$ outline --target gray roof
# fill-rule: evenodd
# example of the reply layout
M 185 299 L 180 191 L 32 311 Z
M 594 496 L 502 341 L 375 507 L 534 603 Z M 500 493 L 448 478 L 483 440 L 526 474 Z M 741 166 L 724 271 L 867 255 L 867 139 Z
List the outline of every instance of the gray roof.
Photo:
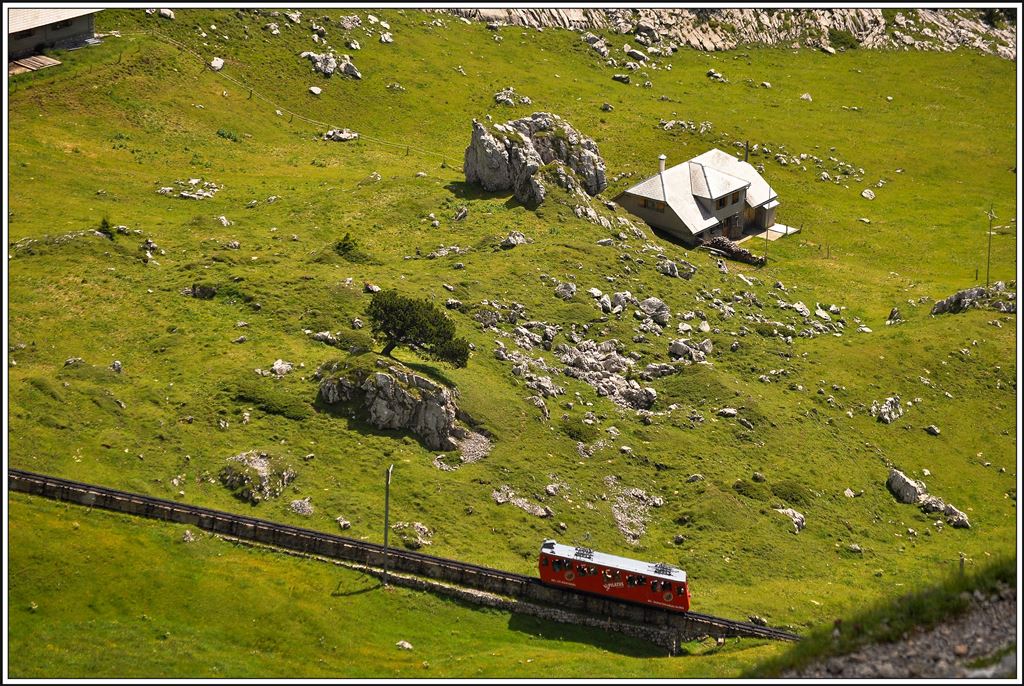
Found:
M 558 543 L 552 540 L 546 540 L 541 550 L 560 557 L 573 559 L 582 563 L 592 563 L 599 566 L 610 567 L 632 573 L 641 574 L 651 577 L 670 580 L 681 583 L 685 583 L 687 579 L 686 572 L 675 568 L 669 568 L 666 564 L 660 572 L 655 572 L 655 563 L 644 562 L 632 559 L 599 552 L 592 550 L 592 557 L 581 557 L 576 555 L 579 548 Z
M 749 185 L 746 195 L 748 205 L 752 207 L 758 207 L 777 197 L 776 193 L 761 176 L 752 165 L 737 158 L 730 154 L 715 148 L 696 157 L 692 160 L 716 171 L 731 179 L 735 179 L 741 184 L 745 183 Z M 725 192 L 713 197 L 721 197 Z
M 750 183 L 741 179 L 699 162 L 695 159 L 687 162 L 689 168 L 691 191 L 694 196 L 711 200 L 715 200 L 738 190 L 748 187 Z
M 718 220 L 697 198 L 713 200 L 746 187 L 746 203 L 752 207 L 759 207 L 777 199 L 777 194 L 751 165 L 717 149 L 713 149 L 686 162 L 679 164 L 640 182 L 624 192 L 630 194 L 666 202 L 692 232 L 696 234 L 717 224 Z
M 102 11 L 102 8 L 60 8 L 42 9 L 10 8 L 8 12 L 8 34 L 14 33 Z

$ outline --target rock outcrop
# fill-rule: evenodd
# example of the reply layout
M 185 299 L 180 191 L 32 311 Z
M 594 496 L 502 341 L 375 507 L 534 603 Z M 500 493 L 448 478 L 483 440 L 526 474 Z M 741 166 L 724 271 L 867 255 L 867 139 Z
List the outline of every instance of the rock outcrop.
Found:
M 881 404 L 874 400 L 870 411 L 871 415 L 877 418 L 882 423 L 889 424 L 902 416 L 904 411 L 900 403 L 900 397 L 896 395 L 887 398 Z
M 849 35 L 861 48 L 950 51 L 963 47 L 974 49 L 1013 61 L 1016 57 L 1016 21 L 1009 21 L 1001 28 L 985 23 L 982 9 L 901 9 L 890 22 L 880 9 L 855 8 L 827 9 L 698 8 L 686 9 L 664 7 L 649 9 L 580 9 L 558 8 L 475 9 L 467 8 L 427 10 L 454 14 L 472 20 L 538 28 L 558 28 L 586 32 L 595 30 L 631 34 L 651 53 L 650 46 L 657 46 L 659 52 L 673 52 L 683 47 L 706 51 L 728 50 L 745 45 L 802 46 L 812 49 L 834 48 L 829 35 Z M 603 58 L 608 58 L 607 45 L 602 39 L 583 37 Z
M 582 188 L 593 197 L 607 186 L 605 164 L 594 141 L 580 133 L 557 115 L 537 111 L 528 117 L 509 121 L 504 124 L 484 124 L 474 120 L 471 141 L 465 152 L 463 168 L 467 182 L 478 184 L 490 192 L 512 190 L 517 200 L 528 206 L 537 206 L 546 196 L 546 188 L 538 173 L 546 165 L 557 163 L 573 172 Z
M 951 504 L 936 496 L 928 494 L 926 485 L 921 481 L 912 479 L 898 469 L 891 469 L 886 484 L 887 488 L 899 502 L 906 504 L 917 504 L 925 514 L 942 513 L 946 519 L 946 523 L 955 528 L 972 528 L 966 514 Z
M 219 474 L 220 481 L 239 499 L 254 504 L 278 497 L 287 485 L 295 479 L 296 473 L 288 465 L 279 465 L 277 460 L 263 451 L 252 450 L 228 458 L 229 464 L 223 467 Z
M 394 366 L 386 366 L 378 371 L 358 370 L 348 375 L 337 375 L 331 366 L 318 370 L 317 375 L 320 380 L 319 395 L 323 403 L 358 402 L 365 411 L 368 422 L 379 429 L 406 430 L 418 436 L 430 450 L 454 450 L 458 448 L 457 440 L 468 436 L 469 432 L 457 424 L 458 409 L 455 402 L 457 391 L 437 384 L 421 376 Z
M 346 76 L 350 76 L 356 79 L 361 79 L 361 74 L 352 62 L 350 56 L 346 54 L 339 57 L 332 52 L 320 54 L 309 51 L 305 51 L 300 54 L 301 58 L 309 59 L 314 70 L 328 77 L 335 73 L 339 73 Z
M 978 308 L 991 309 L 1006 313 L 1016 313 L 1016 302 L 1015 293 L 1007 291 L 1006 284 L 1000 281 L 993 284 L 990 289 L 980 286 L 970 288 L 959 291 L 944 299 L 937 301 L 930 312 L 934 315 L 947 313 L 954 314 L 959 313 L 971 308 Z
M 618 341 L 613 339 L 598 343 L 588 338 L 575 345 L 560 344 L 555 351 L 566 366 L 563 371 L 565 375 L 585 382 L 594 387 L 599 396 L 609 397 L 616 404 L 634 409 L 649 410 L 658 397 L 654 388 L 641 386 L 635 379 L 628 379 L 622 374 L 635 364 L 633 359 L 618 353 Z

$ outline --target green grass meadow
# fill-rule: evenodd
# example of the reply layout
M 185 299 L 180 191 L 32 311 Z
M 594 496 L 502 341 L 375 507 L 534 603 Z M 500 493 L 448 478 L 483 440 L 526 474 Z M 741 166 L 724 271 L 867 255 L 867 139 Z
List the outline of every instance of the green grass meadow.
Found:
M 391 519 L 423 522 L 434 531 L 431 553 L 533 574 L 538 546 L 547 537 L 687 569 L 695 610 L 742 620 L 754 614 L 800 633 L 947 577 L 964 553 L 972 570 L 1016 553 L 1017 316 L 985 311 L 930 317 L 932 302 L 985 279 L 989 206 L 995 209 L 991 279 L 1011 281 L 1017 274 L 1015 64 L 982 54 L 852 50 L 841 54 L 756 48 L 709 54 L 683 49 L 627 87 L 574 32 L 503 27 L 499 43 L 485 26 L 411 10 L 374 12 L 392 26 L 393 45 L 338 26 L 341 9 L 303 10 L 304 17 L 327 15 L 328 40 L 341 53 L 348 36 L 363 44 L 351 54 L 363 79 L 323 78 L 298 53 L 319 48 L 304 27 L 262 31 L 267 18 L 227 10 L 181 9 L 172 23 L 132 10 L 101 11 L 96 31 L 121 30 L 98 46 L 55 54 L 62 66 L 9 78 L 9 340 L 8 465 L 334 532 L 339 514 L 353 522 L 349 536 L 382 539 L 383 470 L 394 462 Z M 595 677 L 737 675 L 783 648 L 749 640 L 670 659 L 626 639 L 478 610 L 400 589 L 385 593 L 343 568 L 237 547 L 209 538 L 181 548 L 179 528 L 13 496 L 9 499 L 11 676 Z M 770 245 L 768 267 L 734 264 L 722 275 L 709 256 L 653 234 L 649 241 L 699 267 L 692 281 L 662 277 L 637 238 L 609 248 L 595 243 L 615 233 L 577 218 L 555 197 L 536 211 L 467 185 L 460 169 L 472 118 L 506 121 L 536 111 L 555 112 L 598 143 L 609 171 L 608 199 L 656 170 L 658 153 L 677 164 L 714 146 L 735 153 L 737 140 L 770 146 L 773 156 L 751 156 L 779 196 L 778 221 L 803 229 Z M 319 408 L 312 373 L 328 359 L 372 365 L 375 353 L 352 354 L 312 340 L 302 331 L 344 331 L 347 344 L 380 349 L 351 319 L 365 316 L 364 281 L 434 300 L 458 297 L 469 311 L 447 313 L 476 349 L 465 369 L 451 369 L 399 348 L 394 356 L 417 372 L 458 387 L 459 406 L 494 437 L 491 455 L 450 473 L 432 467 L 435 455 L 410 434 L 376 430 L 361 418 Z M 548 400 L 550 422 L 526 398 L 534 393 L 493 355 L 496 338 L 470 316 L 481 300 L 523 303 L 529 318 L 563 326 L 590 324 L 589 339 L 617 339 L 647 362 L 665 362 L 679 313 L 703 308 L 714 328 L 712 365 L 694 365 L 651 383 L 658 393 L 651 426 L 575 379 L 554 375 L 568 394 Z M 841 337 L 734 336 L 750 306 L 728 321 L 695 297 L 699 290 L 757 294 L 766 317 L 787 319 L 775 299 L 841 305 L 848 326 Z M 253 507 L 234 499 L 215 477 L 229 456 L 259 448 L 295 465 L 299 476 L 280 498 Z M 604 320 L 585 291 L 590 287 L 662 298 L 674 313 L 666 334 L 636 343 L 632 316 Z M 916 507 L 898 504 L 884 486 L 892 464 L 968 514 L 972 529 L 939 528 Z M 608 476 L 662 498 L 638 544 L 630 545 L 614 526 Z M 780 166 L 773 157 L 780 150 L 842 160 L 864 170 L 863 183 L 822 183 L 813 164 Z M 191 177 L 224 185 L 214 197 L 197 202 L 159 195 L 157 189 Z M 548 520 L 493 501 L 490 492 L 505 484 L 555 510 Z M 877 423 L 867 408 L 895 392 L 914 405 L 893 425 Z M 357 142 L 328 142 L 306 118 L 359 131 Z M 105 218 L 143 234 L 57 238 L 96 227 Z M 713 122 L 705 135 L 661 129 L 662 118 Z M 495 106 L 492 94 L 509 85 L 533 100 L 530 106 Z M 298 368 L 280 380 L 255 375 L 280 357 Z M 333 248 L 347 233 L 366 255 L 352 262 Z M 218 287 L 212 301 L 185 297 L 181 289 L 200 283 Z M 580 289 L 569 303 L 554 297 L 550 276 Z M 289 511 L 288 501 L 309 496 L 316 512 L 309 519 Z M 777 506 L 795 507 L 808 519 L 799 535 Z M 575 449 L 579 436 L 608 443 L 585 459 Z M 533 241 L 506 251 L 497 242 L 514 229 Z M 738 408 L 754 430 L 714 414 L 723 406 Z M 469 248 L 465 255 L 426 259 L 440 245 Z M 147 265 L 140 245 L 146 237 L 162 248 Z M 203 66 L 216 55 L 226 60 L 220 74 Z M 729 84 L 705 78 L 709 67 L 724 73 Z M 906 322 L 883 324 L 895 305 Z M 593 428 L 580 422 L 588 410 L 602 420 Z M 417 646 L 411 654 L 394 649 L 401 638 Z M 543 492 L 552 482 L 567 484 L 556 497 Z M 858 334 L 855 316 L 874 331 Z M 768 384 L 757 377 L 785 368 Z

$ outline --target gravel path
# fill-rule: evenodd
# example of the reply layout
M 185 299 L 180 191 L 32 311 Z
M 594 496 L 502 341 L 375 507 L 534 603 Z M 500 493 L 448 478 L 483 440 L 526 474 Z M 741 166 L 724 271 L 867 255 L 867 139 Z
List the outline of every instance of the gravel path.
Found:
M 1017 609 L 1015 588 L 1005 587 L 989 597 L 976 590 L 968 612 L 928 631 L 914 631 L 898 642 L 869 645 L 849 654 L 830 658 L 795 672 L 784 674 L 782 678 L 844 678 L 867 679 L 932 678 L 1016 678 Z M 995 654 L 1009 646 L 1015 647 L 995 664 L 987 667 L 973 668 L 968 665 L 978 659 Z

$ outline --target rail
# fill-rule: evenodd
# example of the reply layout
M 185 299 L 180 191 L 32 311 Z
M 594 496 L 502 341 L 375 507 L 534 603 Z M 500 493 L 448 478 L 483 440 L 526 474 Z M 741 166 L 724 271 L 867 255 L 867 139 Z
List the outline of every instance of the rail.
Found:
M 783 630 L 694 612 L 683 613 L 573 590 L 548 586 L 535 577 L 413 551 L 390 548 L 387 554 L 388 566 L 393 569 L 470 588 L 502 594 L 519 600 L 638 625 L 665 629 L 686 636 L 748 637 L 781 640 L 799 640 L 799 636 Z M 379 567 L 385 558 L 383 545 L 291 525 L 57 477 L 11 468 L 8 472 L 8 489 L 88 506 L 192 525 L 205 530 L 285 548 Z

